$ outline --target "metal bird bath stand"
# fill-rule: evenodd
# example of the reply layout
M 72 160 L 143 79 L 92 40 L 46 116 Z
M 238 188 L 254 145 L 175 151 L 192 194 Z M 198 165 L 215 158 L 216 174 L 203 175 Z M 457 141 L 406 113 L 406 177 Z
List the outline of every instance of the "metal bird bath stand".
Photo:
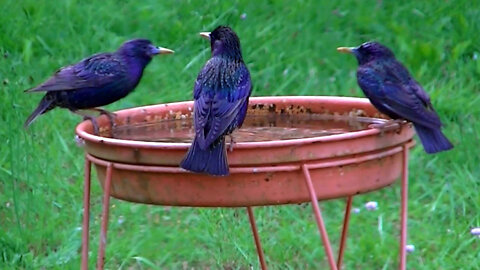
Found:
M 341 269 L 353 199 L 355 195 L 387 187 L 401 177 L 400 269 L 406 269 L 408 161 L 409 148 L 413 146 L 413 129 L 410 123 L 381 131 L 370 128 L 357 131 L 320 137 L 273 141 L 237 143 L 233 152 L 229 153 L 230 175 L 226 177 L 213 177 L 188 172 L 178 167 L 188 147 L 188 143 L 166 143 L 122 140 L 92 135 L 92 127 L 90 121 L 84 121 L 76 129 L 77 135 L 85 141 L 84 214 L 82 236 L 82 269 L 88 269 L 89 223 L 91 164 L 95 165 L 99 180 L 103 188 L 103 206 L 97 268 L 103 269 L 107 234 L 110 197 L 138 203 L 177 206 L 204 207 L 245 207 L 248 215 L 260 263 L 262 270 L 267 268 L 253 212 L 252 206 L 291 204 L 311 202 L 313 211 L 330 269 Z M 258 97 L 250 99 L 248 114 L 279 113 L 293 113 L 346 115 L 378 117 L 378 113 L 366 99 L 338 97 Z M 129 109 L 117 112 L 117 121 L 122 125 L 155 122 L 171 119 L 180 119 L 191 114 L 193 102 L 180 102 Z M 317 201 L 335 198 L 347 198 L 338 254 L 335 258 Z M 98 119 L 99 127 L 107 127 L 109 123 L 107 117 L 103 116 Z

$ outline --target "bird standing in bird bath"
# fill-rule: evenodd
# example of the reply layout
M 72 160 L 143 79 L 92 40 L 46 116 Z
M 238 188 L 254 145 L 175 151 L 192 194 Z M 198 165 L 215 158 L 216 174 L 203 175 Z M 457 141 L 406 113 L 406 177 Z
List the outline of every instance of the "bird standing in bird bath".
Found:
M 241 127 L 246 116 L 249 98 L 252 88 L 250 75 L 242 57 L 239 38 L 230 27 L 220 26 L 210 33 L 202 32 L 202 36 L 210 40 L 211 45 L 212 57 L 204 66 L 196 79 L 194 87 L 194 113 L 195 137 L 190 148 L 180 166 L 186 170 L 220 176 L 229 174 L 229 166 L 225 146 L 225 136 L 230 135 L 236 129 Z M 230 151 L 234 142 L 231 136 Z

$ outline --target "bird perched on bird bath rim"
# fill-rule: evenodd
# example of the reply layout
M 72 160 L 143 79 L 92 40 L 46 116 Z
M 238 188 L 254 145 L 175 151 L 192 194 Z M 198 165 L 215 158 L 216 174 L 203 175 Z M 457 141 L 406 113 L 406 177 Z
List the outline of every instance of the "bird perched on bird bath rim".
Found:
M 442 124 L 432 104 L 428 95 L 415 79 L 410 75 L 408 71 L 395 57 L 392 51 L 385 46 L 377 42 L 367 42 L 357 47 L 341 47 L 337 49 L 339 52 L 350 53 L 355 55 L 359 64 L 357 71 L 357 81 L 360 87 L 373 105 L 381 112 L 396 120 L 407 120 L 412 122 L 426 152 L 429 153 L 434 153 L 451 149 L 453 146 L 441 131 Z
M 114 102 L 126 96 L 136 88 L 143 74 L 144 69 L 150 62 L 154 55 L 174 53 L 169 49 L 154 46 L 148 39 L 135 39 L 126 42 L 114 53 L 99 53 L 84 59 L 77 63 L 60 69 L 45 82 L 34 88 L 25 91 L 28 92 L 46 92 L 38 106 L 27 119 L 24 125 L 25 129 L 39 116 L 57 107 L 65 108 L 86 118 L 91 120 L 96 134 L 98 134 L 99 129 L 94 116 L 83 113 L 79 110 L 94 110 L 107 115 L 111 121 L 112 127 L 115 123 L 115 115 L 103 109 L 97 108 Z

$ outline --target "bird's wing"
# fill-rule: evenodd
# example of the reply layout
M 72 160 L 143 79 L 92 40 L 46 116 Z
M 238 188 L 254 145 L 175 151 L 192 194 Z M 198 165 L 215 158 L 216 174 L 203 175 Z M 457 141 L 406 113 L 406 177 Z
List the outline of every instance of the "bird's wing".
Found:
M 208 93 L 213 91 L 211 89 L 211 85 L 207 85 L 207 74 L 203 72 L 208 67 L 206 66 L 199 74 L 195 82 L 194 89 L 193 94 L 194 92 L 194 119 L 195 133 L 199 135 L 203 134 L 203 130 L 206 128 L 207 122 L 210 116 L 210 106 L 213 97 Z M 200 135 L 196 137 L 201 137 Z
M 124 63 L 110 53 L 100 53 L 102 54 L 97 54 L 83 60 L 76 64 L 64 67 L 60 69 L 49 79 L 47 81 L 36 87 L 25 91 L 27 92 L 34 92 L 57 91 L 73 90 L 91 87 L 102 87 L 111 84 L 123 83 L 126 77 L 126 68 Z
M 230 80 L 231 84 L 227 82 L 223 83 L 217 82 L 221 87 L 214 89 L 215 82 L 212 84 L 209 83 L 208 79 L 219 79 L 214 76 L 210 77 L 208 73 L 201 73 L 197 79 L 194 90 L 195 104 L 195 130 L 199 143 L 202 148 L 206 148 L 217 140 L 220 136 L 224 135 L 232 128 L 232 124 L 235 125 L 234 121 L 237 117 L 242 108 L 248 100 L 252 87 L 249 72 L 245 66 L 241 65 L 235 72 Z
M 384 71 L 381 75 L 379 71 L 368 67 L 362 67 L 358 69 L 359 85 L 370 99 L 374 98 L 377 104 L 379 103 L 390 111 L 407 120 L 428 127 L 439 127 L 441 123 L 438 116 L 431 106 L 428 96 L 417 82 L 412 79 L 402 80 L 391 66 L 383 66 Z

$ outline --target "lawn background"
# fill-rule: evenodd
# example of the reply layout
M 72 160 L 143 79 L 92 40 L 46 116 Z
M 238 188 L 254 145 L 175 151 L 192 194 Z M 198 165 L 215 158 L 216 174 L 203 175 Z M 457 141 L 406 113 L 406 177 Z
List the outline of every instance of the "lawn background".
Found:
M 480 226 L 479 159 L 480 115 L 480 1 L 375 1 L 371 0 L 325 1 L 117 1 L 62 1 L 4 0 L 0 6 L 0 170 L 0 269 L 78 269 L 80 264 L 83 172 L 83 150 L 74 143 L 74 128 L 80 119 L 64 110 L 57 109 L 39 118 L 26 132 L 21 125 L 42 96 L 37 94 L 26 94 L 22 91 L 40 83 L 61 66 L 73 63 L 96 52 L 115 50 L 123 41 L 137 37 L 149 37 L 155 44 L 176 50 L 176 54 L 154 58 L 136 91 L 122 100 L 105 108 L 112 110 L 143 105 L 191 99 L 193 82 L 200 68 L 210 56 L 208 42 L 198 37 L 198 32 L 211 30 L 219 24 L 229 24 L 240 36 L 244 58 L 250 70 L 254 84 L 253 96 L 280 95 L 325 95 L 364 96 L 356 84 L 355 71 L 357 64 L 354 57 L 336 53 L 335 47 L 357 45 L 368 40 L 377 40 L 389 46 L 428 92 L 445 125 L 445 133 L 455 145 L 454 151 L 429 156 L 418 146 L 411 152 L 408 244 L 415 244 L 416 250 L 408 256 L 408 269 L 480 269 L 480 239 L 469 235 L 470 228 Z M 244 209 L 203 209 L 159 207 L 133 204 L 112 199 L 106 265 L 108 269 L 238 269 L 260 268 Z M 356 197 L 353 204 L 362 210 L 352 217 L 345 259 L 346 269 L 394 269 L 397 264 L 400 189 L 398 183 L 391 188 Z M 326 266 L 310 205 L 255 208 L 260 234 L 270 269 L 318 269 Z M 344 201 L 338 200 L 321 204 L 332 242 L 337 243 L 340 232 Z M 90 266 L 94 267 L 97 251 L 101 194 L 98 182 L 93 180 Z M 369 200 L 379 201 L 379 210 L 366 212 L 362 205 Z

